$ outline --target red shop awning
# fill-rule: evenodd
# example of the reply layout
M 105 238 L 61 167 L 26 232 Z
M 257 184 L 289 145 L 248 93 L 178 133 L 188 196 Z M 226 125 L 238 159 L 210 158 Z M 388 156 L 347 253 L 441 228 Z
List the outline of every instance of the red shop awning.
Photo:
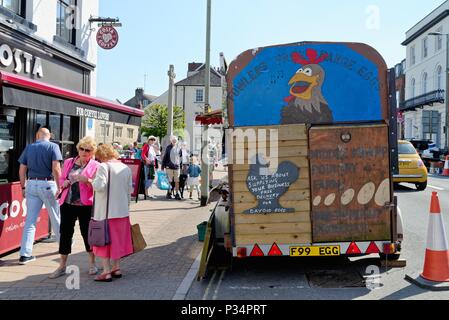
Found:
M 199 115 L 195 118 L 195 122 L 199 122 L 203 125 L 214 125 L 223 124 L 223 115 L 222 110 L 217 110 L 205 114 Z
M 140 125 L 141 117 L 145 114 L 142 110 L 99 98 L 55 86 L 6 72 L 0 72 L 0 79 L 2 95 L 2 104 L 7 105 L 16 106 L 58 113 L 77 116 L 82 116 L 102 120 L 138 125 Z

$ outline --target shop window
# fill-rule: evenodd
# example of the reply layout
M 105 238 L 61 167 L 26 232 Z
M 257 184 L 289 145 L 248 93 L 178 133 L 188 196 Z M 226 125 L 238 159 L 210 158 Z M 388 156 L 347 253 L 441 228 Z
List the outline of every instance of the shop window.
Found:
M 76 6 L 76 0 L 57 0 L 57 19 L 56 24 L 57 26 L 56 31 L 56 35 L 61 39 L 69 44 L 76 45 L 76 29 L 75 27 L 77 23 L 75 10 Z
M 133 138 L 134 134 L 134 129 L 127 128 L 129 129 L 127 129 L 128 133 L 128 138 L 131 139 Z
M 15 117 L 12 116 L 0 115 L 0 179 L 8 179 L 9 175 L 11 159 L 11 154 L 14 148 L 14 123 Z
M 62 141 L 69 141 L 71 137 L 71 117 L 69 116 L 63 116 L 62 136 Z
M 49 125 L 51 132 L 51 139 L 55 141 L 60 141 L 61 139 L 61 115 L 55 114 L 50 114 L 49 117 Z
M 0 0 L 0 6 L 5 8 L 20 16 L 24 17 L 24 6 L 23 8 L 25 1 L 23 0 Z

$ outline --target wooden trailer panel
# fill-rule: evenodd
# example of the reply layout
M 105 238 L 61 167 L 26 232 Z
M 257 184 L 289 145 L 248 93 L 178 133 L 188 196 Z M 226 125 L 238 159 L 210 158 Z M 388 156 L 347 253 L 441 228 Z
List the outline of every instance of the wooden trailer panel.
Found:
M 391 208 L 387 205 L 391 203 L 391 184 L 388 141 L 388 127 L 384 125 L 360 125 L 354 126 L 314 127 L 310 129 L 310 151 L 313 242 L 387 240 L 391 238 Z
M 244 135 L 250 130 L 266 130 L 267 134 L 259 136 L 255 139 L 250 137 L 244 141 L 236 139 L 231 142 L 232 148 L 231 157 L 230 176 L 234 217 L 234 233 L 236 245 L 254 244 L 290 243 L 311 243 L 310 194 L 310 181 L 308 155 L 308 142 L 306 125 L 292 125 L 260 127 L 239 128 Z M 269 191 L 272 185 L 283 182 L 275 178 L 270 182 L 271 177 L 265 178 L 253 177 L 249 162 L 256 154 L 253 147 L 265 146 L 268 154 L 270 149 L 272 136 L 267 132 L 271 130 L 277 130 L 278 155 L 277 160 L 280 169 L 286 162 L 291 164 L 290 171 L 296 169 L 299 173 L 296 179 L 288 182 L 288 189 L 278 199 L 280 212 L 270 211 L 270 206 L 263 206 L 260 202 L 269 201 L 275 191 Z M 260 187 L 250 190 L 250 185 L 255 183 L 260 179 Z M 252 210 L 255 208 L 260 208 L 262 211 Z M 291 212 L 283 212 L 284 209 L 293 211 Z M 269 155 L 266 160 L 270 161 Z

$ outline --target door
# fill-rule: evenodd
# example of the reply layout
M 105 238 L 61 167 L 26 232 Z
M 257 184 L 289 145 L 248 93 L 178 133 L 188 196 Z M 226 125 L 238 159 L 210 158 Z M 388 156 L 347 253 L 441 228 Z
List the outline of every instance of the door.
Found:
M 327 126 L 312 127 L 309 132 L 311 189 L 312 213 L 312 238 L 314 243 L 380 240 L 391 240 L 391 209 L 385 205 L 391 203 L 392 198 L 388 140 L 388 129 L 386 125 L 367 125 L 365 126 Z

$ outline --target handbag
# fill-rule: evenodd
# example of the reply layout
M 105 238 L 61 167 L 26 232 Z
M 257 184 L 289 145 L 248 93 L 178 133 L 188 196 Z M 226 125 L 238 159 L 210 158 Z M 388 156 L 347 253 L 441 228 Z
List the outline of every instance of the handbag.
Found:
M 102 247 L 110 244 L 110 238 L 108 220 L 109 204 L 110 182 L 110 168 L 108 164 L 108 177 L 107 194 L 106 215 L 106 219 L 100 221 L 94 220 L 92 216 L 89 223 L 88 236 L 88 242 L 90 246 Z M 95 202 L 92 211 L 93 216 L 95 204 Z
M 133 247 L 133 253 L 135 253 L 144 250 L 147 246 L 147 244 L 141 232 L 140 226 L 139 224 L 135 224 L 131 226 L 131 231 Z
M 170 188 L 170 186 L 167 175 L 166 173 L 162 171 L 158 171 L 157 174 L 157 187 L 161 190 L 169 190 Z

